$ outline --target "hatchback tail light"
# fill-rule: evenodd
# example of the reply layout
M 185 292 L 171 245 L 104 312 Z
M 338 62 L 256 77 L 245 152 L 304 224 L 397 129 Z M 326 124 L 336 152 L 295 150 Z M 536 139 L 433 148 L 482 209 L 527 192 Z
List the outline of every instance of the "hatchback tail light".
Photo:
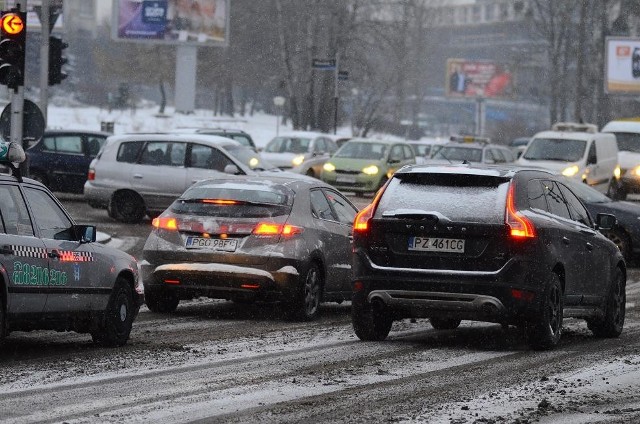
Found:
M 508 190 L 505 215 L 505 223 L 509 226 L 511 238 L 532 238 L 536 237 L 535 228 L 532 222 L 515 209 L 515 201 L 514 184 L 511 183 Z
M 95 179 L 96 173 L 94 169 L 89 169 L 87 177 L 88 182 L 89 181 L 94 181 Z
M 171 216 L 166 216 L 164 217 L 157 217 L 152 220 L 152 224 L 154 228 L 172 231 L 178 231 L 178 222 L 176 218 Z
M 372 218 L 374 209 L 373 204 L 369 204 L 362 210 L 357 214 L 354 220 L 353 229 L 356 232 L 366 232 L 368 229 L 368 221 Z
M 256 235 L 265 236 L 291 236 L 301 234 L 305 228 L 289 224 L 281 224 L 270 222 L 259 222 L 255 227 L 252 234 Z

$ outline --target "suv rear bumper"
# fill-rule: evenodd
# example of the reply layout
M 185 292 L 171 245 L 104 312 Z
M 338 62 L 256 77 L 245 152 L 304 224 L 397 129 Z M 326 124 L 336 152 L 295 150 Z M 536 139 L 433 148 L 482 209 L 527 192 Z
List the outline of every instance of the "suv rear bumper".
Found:
M 516 257 L 509 260 L 497 271 L 469 271 L 434 269 L 414 269 L 386 267 L 374 264 L 368 256 L 361 251 L 355 255 L 354 272 L 354 286 L 353 301 L 355 306 L 366 307 L 376 302 L 396 319 L 413 318 L 446 317 L 490 322 L 517 323 L 536 318 L 539 313 L 542 294 L 547 276 L 544 272 L 545 267 L 531 261 Z

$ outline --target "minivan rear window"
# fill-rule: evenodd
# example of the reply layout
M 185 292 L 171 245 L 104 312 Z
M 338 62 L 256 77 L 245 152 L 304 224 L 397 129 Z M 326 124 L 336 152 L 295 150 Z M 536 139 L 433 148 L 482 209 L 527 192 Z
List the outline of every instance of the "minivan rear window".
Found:
M 135 163 L 138 157 L 141 148 L 144 142 L 141 141 L 134 141 L 130 142 L 123 142 L 119 147 L 116 159 L 118 162 Z
M 374 218 L 390 217 L 395 214 L 436 213 L 453 221 L 462 222 L 495 223 L 504 222 L 505 205 L 509 182 L 508 178 L 491 176 L 458 174 L 405 174 L 400 178 L 394 177 L 380 199 Z

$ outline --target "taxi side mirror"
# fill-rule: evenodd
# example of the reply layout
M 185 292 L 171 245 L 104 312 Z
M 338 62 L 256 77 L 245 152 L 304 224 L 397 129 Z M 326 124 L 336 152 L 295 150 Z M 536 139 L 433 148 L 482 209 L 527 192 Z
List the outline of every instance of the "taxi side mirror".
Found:
M 610 230 L 617 224 L 617 220 L 615 216 L 611 214 L 598 213 L 596 217 L 596 223 L 598 230 Z
M 96 241 L 96 227 L 92 225 L 75 225 L 75 231 L 78 236 L 81 243 L 90 243 Z

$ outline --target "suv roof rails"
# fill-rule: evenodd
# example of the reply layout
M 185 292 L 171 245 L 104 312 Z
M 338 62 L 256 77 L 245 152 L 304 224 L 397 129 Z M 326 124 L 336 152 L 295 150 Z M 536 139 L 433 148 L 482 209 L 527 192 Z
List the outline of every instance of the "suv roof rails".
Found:
M 490 143 L 490 139 L 485 137 L 481 137 L 466 135 L 453 135 L 449 138 L 451 142 L 464 143 L 478 143 L 483 144 L 485 145 Z
M 581 132 L 594 133 L 598 132 L 598 128 L 596 125 L 587 123 L 563 122 L 559 122 L 552 125 L 552 131 L 577 132 Z

